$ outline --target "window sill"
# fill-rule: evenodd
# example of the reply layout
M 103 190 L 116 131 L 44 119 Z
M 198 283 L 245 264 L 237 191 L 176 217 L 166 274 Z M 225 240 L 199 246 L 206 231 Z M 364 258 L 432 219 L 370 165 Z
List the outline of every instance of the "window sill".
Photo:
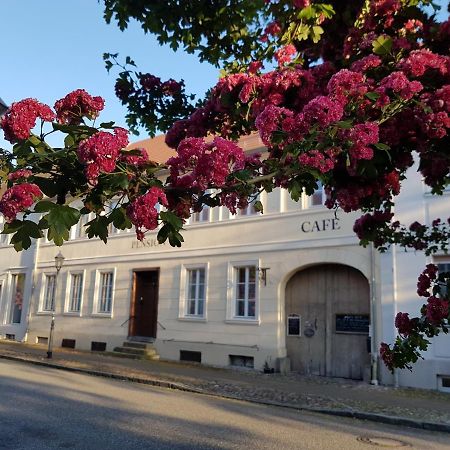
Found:
M 183 317 L 178 317 L 178 320 L 183 321 L 202 322 L 207 322 L 207 321 L 206 317 L 198 316 L 199 317 L 193 316 L 181 316 Z
M 92 313 L 91 316 L 97 318 L 112 318 L 112 313 L 101 313 L 95 312 L 97 313 Z
M 81 312 L 77 312 L 73 311 L 74 312 L 68 311 L 67 311 L 63 313 L 64 316 L 81 317 Z
M 41 316 L 50 316 L 55 315 L 57 314 L 53 311 L 39 311 L 35 314 Z
M 229 319 L 225 320 L 225 323 L 231 324 L 248 325 L 254 325 L 258 326 L 260 325 L 260 321 L 259 319 L 243 318 L 231 318 L 233 319 Z

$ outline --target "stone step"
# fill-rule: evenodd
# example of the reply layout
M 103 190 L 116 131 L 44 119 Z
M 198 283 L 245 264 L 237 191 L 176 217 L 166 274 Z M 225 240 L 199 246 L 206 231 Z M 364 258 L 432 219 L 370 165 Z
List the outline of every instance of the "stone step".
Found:
M 153 344 L 149 343 L 137 342 L 130 341 L 126 341 L 123 343 L 123 347 L 135 348 L 140 349 L 150 349 L 154 348 Z
M 152 348 L 137 348 L 122 346 L 124 347 L 115 347 L 113 352 L 117 352 L 130 354 L 143 357 L 156 355 L 157 354 L 156 349 Z

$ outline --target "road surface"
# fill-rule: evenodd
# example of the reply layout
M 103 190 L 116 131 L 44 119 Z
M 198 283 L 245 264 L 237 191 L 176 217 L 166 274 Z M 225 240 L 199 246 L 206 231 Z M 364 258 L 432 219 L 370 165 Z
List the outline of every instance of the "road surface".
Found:
M 21 363 L 0 360 L 0 449 L 97 449 L 152 449 L 201 450 L 205 449 L 288 450 L 293 449 L 320 450 L 336 449 L 345 450 L 378 448 L 363 441 L 371 438 L 390 447 L 396 443 L 419 449 L 450 449 L 450 435 L 308 413 L 276 407 L 254 404 L 94 377 Z

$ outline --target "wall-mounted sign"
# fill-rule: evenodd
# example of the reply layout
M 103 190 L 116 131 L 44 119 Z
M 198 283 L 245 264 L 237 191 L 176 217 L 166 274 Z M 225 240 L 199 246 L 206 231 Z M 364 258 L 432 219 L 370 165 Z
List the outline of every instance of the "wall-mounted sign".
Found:
M 340 230 L 339 218 L 332 217 L 334 218 L 327 218 L 319 220 L 311 221 L 305 221 L 301 223 L 301 231 L 305 233 L 317 232 L 330 231 Z
M 290 336 L 300 336 L 301 334 L 301 319 L 299 315 L 295 314 L 290 314 L 287 319 L 287 335 Z
M 360 333 L 369 334 L 369 326 L 370 320 L 369 315 L 341 314 L 336 314 L 336 332 L 356 333 Z
M 315 330 L 312 328 L 306 328 L 304 332 L 304 335 L 309 338 L 313 337 L 315 334 Z
M 132 242 L 132 248 L 147 248 L 158 247 L 162 245 L 166 245 L 164 244 L 166 243 L 160 244 L 155 237 L 151 239 L 145 239 L 142 241 L 136 240 Z

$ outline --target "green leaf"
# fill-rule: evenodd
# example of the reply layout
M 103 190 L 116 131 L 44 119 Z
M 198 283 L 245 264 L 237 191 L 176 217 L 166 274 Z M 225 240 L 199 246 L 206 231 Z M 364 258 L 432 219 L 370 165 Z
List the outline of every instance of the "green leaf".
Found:
M 182 228 L 183 222 L 177 215 L 172 212 L 168 211 L 161 211 L 160 214 L 160 218 L 165 224 L 169 224 L 176 230 L 178 230 Z
M 30 248 L 32 242 L 30 238 L 38 239 L 44 236 L 37 223 L 28 220 L 25 220 L 23 221 L 14 221 L 14 226 L 16 230 L 15 234 L 11 237 L 11 244 L 13 244 L 16 251 L 19 251 Z M 3 232 L 7 234 L 11 233 L 11 228 Z M 5 229 L 7 228 L 5 225 Z
M 349 129 L 352 128 L 353 124 L 351 120 L 346 120 L 348 121 L 339 121 L 335 123 L 335 127 L 336 126 L 339 128 L 345 129 Z
M 365 98 L 366 97 L 372 101 L 376 101 L 380 96 L 380 94 L 376 92 L 368 92 L 365 94 Z
M 373 145 L 378 149 L 386 151 L 390 150 L 392 148 L 388 145 L 386 144 L 379 142 L 381 143 L 377 143 Z
M 69 234 L 70 228 L 78 222 L 80 218 L 80 213 L 77 209 L 64 205 L 54 204 L 43 218 L 43 219 L 47 221 L 48 227 L 48 238 L 53 241 L 58 246 L 62 245 L 63 241 L 69 239 Z
M 392 48 L 392 39 L 388 36 L 384 35 L 380 35 L 376 40 L 372 42 L 373 52 L 374 54 L 379 55 L 385 55 L 389 54 Z
M 56 206 L 54 203 L 48 200 L 42 200 L 37 203 L 34 208 L 34 212 L 38 213 L 47 212 L 51 210 L 52 208 Z
M 97 216 L 87 224 L 86 231 L 89 238 L 98 237 L 105 243 L 107 242 L 108 232 L 108 226 L 110 222 L 107 216 Z
M 261 201 L 255 201 L 253 205 L 254 205 L 254 209 L 258 212 L 264 213 L 263 212 L 263 205 Z

